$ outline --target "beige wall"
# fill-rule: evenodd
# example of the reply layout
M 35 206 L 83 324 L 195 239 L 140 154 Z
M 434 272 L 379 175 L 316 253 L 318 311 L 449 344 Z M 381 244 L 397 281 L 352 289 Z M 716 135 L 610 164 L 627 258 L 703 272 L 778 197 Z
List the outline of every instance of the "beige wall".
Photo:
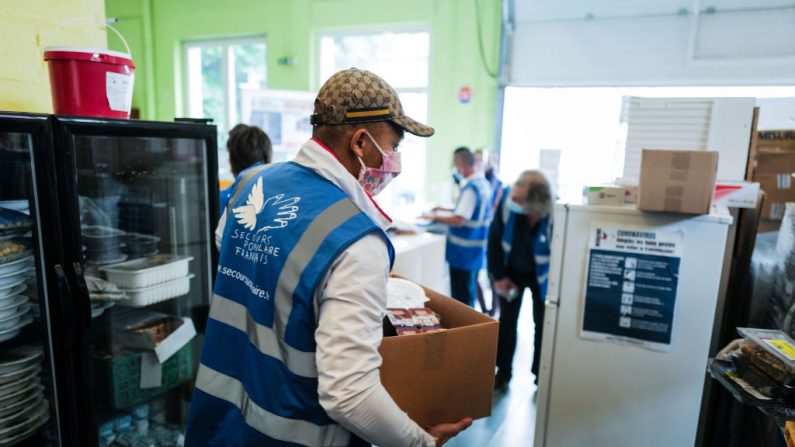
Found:
M 88 17 L 104 21 L 105 13 L 104 0 L 0 0 L 0 110 L 48 113 L 52 111 L 47 68 L 42 58 L 42 48 L 50 32 L 64 19 L 80 17 Z M 63 28 L 61 32 L 54 36 L 50 45 L 73 45 L 106 48 L 106 34 L 101 24 L 92 24 L 84 23 Z

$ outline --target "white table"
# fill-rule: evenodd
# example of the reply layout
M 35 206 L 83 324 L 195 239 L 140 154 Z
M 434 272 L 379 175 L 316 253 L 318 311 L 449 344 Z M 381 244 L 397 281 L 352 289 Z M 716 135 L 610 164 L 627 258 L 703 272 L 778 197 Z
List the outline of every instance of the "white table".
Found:
M 449 296 L 449 274 L 445 258 L 445 244 L 446 238 L 442 235 L 427 233 L 412 235 L 389 235 L 395 249 L 395 261 L 393 266 L 392 273 L 400 275 L 438 292 Z

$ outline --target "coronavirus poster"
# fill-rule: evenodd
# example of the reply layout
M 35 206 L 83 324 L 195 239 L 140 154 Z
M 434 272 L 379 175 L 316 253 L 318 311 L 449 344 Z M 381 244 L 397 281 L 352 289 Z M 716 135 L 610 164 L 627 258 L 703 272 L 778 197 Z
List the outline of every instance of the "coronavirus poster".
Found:
M 582 312 L 581 338 L 634 344 L 645 348 L 665 351 L 670 349 L 673 327 L 680 264 L 683 253 L 684 232 L 679 228 L 637 228 L 611 224 L 593 223 L 591 229 L 588 256 L 588 266 Z

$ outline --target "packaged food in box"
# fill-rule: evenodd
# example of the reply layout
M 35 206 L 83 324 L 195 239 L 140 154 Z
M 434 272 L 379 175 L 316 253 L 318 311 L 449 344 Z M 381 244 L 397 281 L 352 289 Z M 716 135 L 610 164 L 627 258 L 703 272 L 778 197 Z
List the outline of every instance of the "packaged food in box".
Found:
M 189 342 L 196 334 L 195 326 L 189 317 L 181 317 L 155 312 L 147 312 L 129 316 L 120 321 L 120 329 L 116 336 L 120 344 L 127 347 L 139 349 L 153 350 L 159 361 L 162 364 Z

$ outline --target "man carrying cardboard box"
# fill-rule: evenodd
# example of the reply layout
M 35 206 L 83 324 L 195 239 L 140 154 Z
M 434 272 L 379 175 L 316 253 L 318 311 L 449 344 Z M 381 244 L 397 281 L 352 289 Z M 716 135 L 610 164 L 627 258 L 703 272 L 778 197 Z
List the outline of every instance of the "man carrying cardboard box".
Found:
M 386 284 L 394 251 L 384 231 L 391 222 L 371 198 L 401 171 L 397 148 L 405 131 L 428 138 L 434 130 L 405 116 L 396 92 L 381 78 L 364 70 L 350 69 L 335 74 L 321 88 L 315 101 L 313 138 L 302 147 L 293 162 L 254 167 L 242 173 L 235 182 L 228 208 L 216 231 L 220 254 L 215 287 L 188 424 L 186 446 L 344 446 L 374 443 L 380 446 L 440 446 L 472 423 L 469 418 L 424 429 L 411 420 L 395 403 L 380 382 L 382 323 L 386 310 Z

